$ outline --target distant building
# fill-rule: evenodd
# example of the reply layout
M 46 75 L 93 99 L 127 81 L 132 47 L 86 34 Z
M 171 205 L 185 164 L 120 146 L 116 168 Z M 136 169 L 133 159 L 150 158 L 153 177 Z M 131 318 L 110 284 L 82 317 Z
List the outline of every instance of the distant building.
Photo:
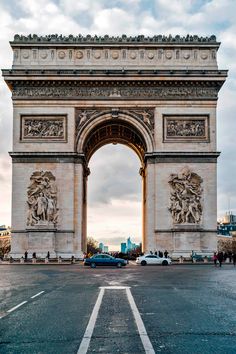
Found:
M 101 252 L 104 252 L 104 243 L 100 242 L 99 244 L 99 248 Z
M 121 243 L 121 253 L 126 253 L 126 242 L 122 242 L 124 243 Z
M 8 225 L 8 227 L 5 225 L 0 225 L 0 237 L 9 237 L 10 239 L 11 235 L 11 229 Z
M 10 250 L 11 240 L 11 228 L 4 225 L 1 225 L 0 228 L 0 257 L 2 257 L 7 254 L 8 254 Z
M 139 245 L 141 244 L 136 244 L 131 241 L 131 237 L 128 237 L 126 242 L 121 243 L 121 252 L 123 253 L 127 253 L 132 251 L 141 246 Z
M 234 215 L 230 212 L 226 212 L 226 213 L 220 223 L 223 224 L 236 224 L 236 215 Z
M 225 214 L 225 215 L 222 219 L 217 225 L 217 232 L 218 236 L 222 235 L 223 236 L 232 236 L 232 232 L 236 231 L 236 215 L 234 215 L 230 212 L 229 212 Z

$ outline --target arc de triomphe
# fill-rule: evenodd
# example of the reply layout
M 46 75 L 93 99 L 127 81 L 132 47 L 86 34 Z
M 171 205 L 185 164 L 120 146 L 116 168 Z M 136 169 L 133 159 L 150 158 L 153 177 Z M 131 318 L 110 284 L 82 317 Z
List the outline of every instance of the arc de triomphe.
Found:
M 216 249 L 217 196 L 216 191 L 216 165 L 219 154 L 216 149 L 216 109 L 218 93 L 227 76 L 227 71 L 218 70 L 216 57 L 219 44 L 214 36 L 204 38 L 196 36 L 176 37 L 155 36 L 151 38 L 142 36 L 133 37 L 61 36 L 56 35 L 41 37 L 36 35 L 22 36 L 16 35 L 11 45 L 14 53 L 13 67 L 3 71 L 3 76 L 12 93 L 13 107 L 13 150 L 10 154 L 13 163 L 12 216 L 12 257 L 21 257 L 26 250 L 45 256 L 48 250 L 52 256 L 68 257 L 72 255 L 79 257 L 86 248 L 86 197 L 89 159 L 98 148 L 109 143 L 122 143 L 133 149 L 140 158 L 140 171 L 143 182 L 143 251 L 166 249 L 176 255 L 188 255 L 193 250 L 200 252 L 211 252 Z

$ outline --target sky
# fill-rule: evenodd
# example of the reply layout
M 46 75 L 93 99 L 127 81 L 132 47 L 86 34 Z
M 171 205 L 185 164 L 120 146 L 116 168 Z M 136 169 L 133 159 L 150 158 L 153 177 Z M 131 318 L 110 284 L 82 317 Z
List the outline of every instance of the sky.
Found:
M 220 217 L 229 209 L 236 214 L 236 115 L 236 20 L 236 0 L 76 0 L 0 0 L 0 68 L 10 68 L 12 63 L 12 53 L 9 43 L 15 33 L 26 35 L 34 32 L 38 35 L 60 33 L 65 35 L 74 34 L 120 35 L 124 33 L 128 35 L 146 35 L 167 34 L 178 35 L 195 34 L 202 36 L 216 35 L 221 44 L 218 54 L 218 65 L 220 69 L 229 69 L 229 76 L 219 94 L 217 114 L 218 118 L 218 151 L 222 151 L 218 163 L 218 216 Z M 89 235 L 110 244 L 116 245 L 129 236 L 133 236 L 135 242 L 140 241 L 141 233 L 141 179 L 138 173 L 139 167 L 139 161 L 136 155 L 126 147 L 117 145 L 107 145 L 96 152 L 90 162 L 91 174 L 89 178 L 88 213 L 88 231 Z M 4 81 L 0 77 L 0 224 L 11 224 L 10 212 L 11 208 L 11 161 L 8 155 L 12 145 L 12 112 L 11 95 Z M 124 153 L 126 157 L 124 162 Z

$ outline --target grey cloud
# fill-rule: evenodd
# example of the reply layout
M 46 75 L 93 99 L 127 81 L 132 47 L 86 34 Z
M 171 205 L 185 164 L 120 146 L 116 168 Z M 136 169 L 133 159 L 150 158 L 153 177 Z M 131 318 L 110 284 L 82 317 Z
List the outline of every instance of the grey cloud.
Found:
M 107 145 L 96 152 L 90 163 L 91 174 L 88 180 L 88 189 L 89 203 L 93 204 L 100 203 L 109 203 L 114 198 L 122 199 L 141 200 L 141 190 L 142 182 L 141 177 L 139 174 L 140 162 L 133 151 L 121 145 Z

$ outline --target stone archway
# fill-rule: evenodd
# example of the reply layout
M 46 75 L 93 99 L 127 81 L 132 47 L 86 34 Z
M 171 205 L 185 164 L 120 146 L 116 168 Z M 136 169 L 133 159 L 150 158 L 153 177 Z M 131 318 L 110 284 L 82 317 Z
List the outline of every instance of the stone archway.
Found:
M 147 109 L 123 110 L 119 108 L 111 109 L 90 110 L 90 109 L 77 110 L 78 124 L 77 135 L 76 140 L 78 153 L 84 156 L 83 169 L 84 167 L 83 188 L 83 203 L 82 238 L 82 244 L 84 249 L 86 249 L 87 227 L 86 219 L 87 215 L 87 178 L 89 174 L 88 165 L 90 159 L 95 152 L 101 147 L 110 143 L 119 143 L 127 146 L 135 152 L 139 158 L 140 162 L 140 174 L 142 178 L 142 244 L 145 249 L 147 241 L 146 232 L 146 219 L 147 215 L 146 210 L 146 170 L 145 153 L 153 151 L 152 125 L 154 114 L 154 109 Z M 144 117 L 148 120 L 148 124 L 143 121 Z
M 73 36 L 65 37 L 56 35 L 42 37 L 16 35 L 11 44 L 14 54 L 12 69 L 3 70 L 4 79 L 12 92 L 13 106 L 13 150 L 10 154 L 13 162 L 12 210 L 12 256 L 19 259 L 26 250 L 45 256 L 48 250 L 54 256 L 69 257 L 73 255 L 80 257 L 85 249 L 86 229 L 86 180 L 88 173 L 88 162 L 93 153 L 102 145 L 111 142 L 126 144 L 134 150 L 140 158 L 143 181 L 144 239 L 144 251 L 167 250 L 173 255 L 189 256 L 192 250 L 201 253 L 209 253 L 216 249 L 217 212 L 216 207 L 216 165 L 218 155 L 216 141 L 216 112 L 218 93 L 227 76 L 227 71 L 218 69 L 216 56 L 219 44 L 214 36 L 204 38 L 196 36 L 112 37 Z

